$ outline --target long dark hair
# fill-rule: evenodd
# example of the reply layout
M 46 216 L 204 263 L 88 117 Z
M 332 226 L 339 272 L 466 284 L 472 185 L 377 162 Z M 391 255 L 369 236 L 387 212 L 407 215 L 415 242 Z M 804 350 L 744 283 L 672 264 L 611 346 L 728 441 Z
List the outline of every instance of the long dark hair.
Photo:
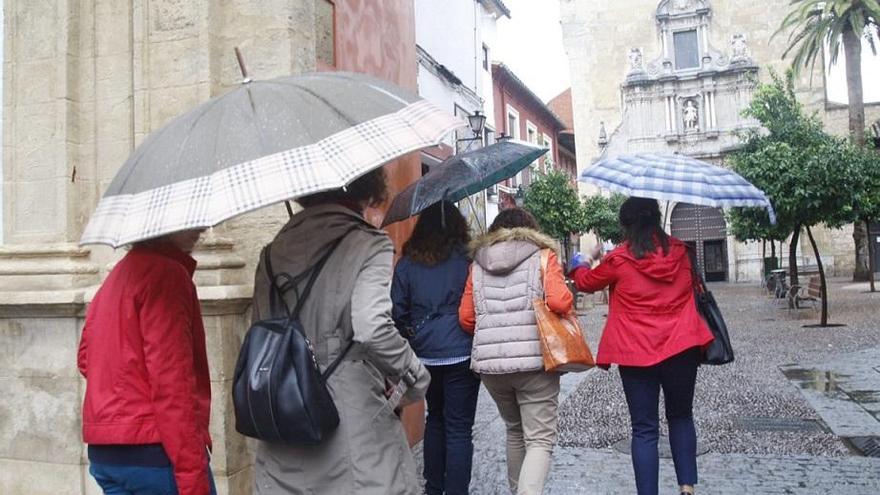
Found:
M 371 207 L 379 206 L 387 200 L 388 196 L 387 179 L 384 167 L 380 167 L 367 173 L 350 183 L 347 187 L 313 194 L 296 199 L 299 204 L 304 208 L 330 203 L 338 203 L 354 205 L 363 205 Z
M 402 254 L 417 262 L 431 266 L 438 264 L 448 259 L 452 251 L 456 247 L 464 248 L 469 242 L 469 234 L 468 225 L 463 216 L 453 203 L 446 201 L 441 201 L 430 206 L 422 212 L 414 228 L 412 235 L 402 248 Z
M 656 250 L 658 245 L 662 248 L 664 254 L 668 254 L 669 242 L 668 236 L 664 231 L 661 225 L 661 216 L 659 206 L 656 200 L 647 198 L 629 197 L 622 205 L 619 212 L 619 221 L 624 231 L 624 240 L 629 242 L 629 249 L 635 258 L 640 259 Z
M 540 226 L 534 216 L 526 210 L 518 207 L 502 210 L 496 217 L 488 231 L 491 233 L 503 228 L 507 229 L 516 228 L 527 228 L 541 232 Z

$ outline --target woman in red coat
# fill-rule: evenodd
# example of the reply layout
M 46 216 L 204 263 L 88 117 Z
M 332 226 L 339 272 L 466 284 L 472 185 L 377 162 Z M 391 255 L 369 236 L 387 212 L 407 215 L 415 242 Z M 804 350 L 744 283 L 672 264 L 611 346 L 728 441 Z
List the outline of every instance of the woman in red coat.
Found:
M 697 368 L 701 357 L 701 349 L 713 340 L 712 334 L 698 313 L 695 305 L 691 264 L 686 245 L 662 231 L 660 211 L 656 199 L 630 198 L 620 208 L 619 218 L 626 241 L 610 252 L 597 267 L 578 266 L 570 273 L 579 291 L 592 292 L 611 286 L 608 319 L 600 341 L 596 360 L 598 365 L 618 364 L 631 418 L 632 432 L 632 457 L 638 495 L 654 495 L 658 493 L 659 391 L 663 389 L 673 459 L 681 492 L 692 494 L 697 480 L 696 457 L 696 435 L 692 413 L 692 407 Z
M 90 472 L 105 493 L 163 493 L 185 495 L 214 495 L 216 491 L 208 462 L 211 393 L 204 328 L 196 288 L 192 279 L 197 262 L 190 255 L 202 230 L 188 230 L 137 243 L 115 266 L 88 307 L 78 353 L 78 366 L 87 383 L 82 411 L 82 438 L 88 445 Z

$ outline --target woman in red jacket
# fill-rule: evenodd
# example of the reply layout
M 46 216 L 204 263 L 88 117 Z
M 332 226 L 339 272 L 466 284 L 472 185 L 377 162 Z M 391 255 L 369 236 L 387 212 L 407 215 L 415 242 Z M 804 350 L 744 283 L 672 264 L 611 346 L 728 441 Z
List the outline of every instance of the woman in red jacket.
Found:
M 83 439 L 88 445 L 90 472 L 105 493 L 205 495 L 216 493 L 208 462 L 210 401 L 210 383 L 206 352 L 205 334 L 195 284 L 191 281 L 197 263 L 189 254 L 198 240 L 202 230 L 189 230 L 138 243 L 117 263 L 89 305 L 78 351 L 78 366 L 87 383 L 83 408 Z
M 596 360 L 598 365 L 618 364 L 631 419 L 632 431 L 632 459 L 638 495 L 656 495 L 658 490 L 659 391 L 663 390 L 674 464 L 681 493 L 693 494 L 697 479 L 696 456 L 696 437 L 692 408 L 697 368 L 701 357 L 701 348 L 713 340 L 712 334 L 698 313 L 695 305 L 691 264 L 686 245 L 662 231 L 660 210 L 655 199 L 630 198 L 620 208 L 619 221 L 624 230 L 625 242 L 610 252 L 597 267 L 578 266 L 570 273 L 579 291 L 593 292 L 611 286 L 608 319 L 600 341 Z

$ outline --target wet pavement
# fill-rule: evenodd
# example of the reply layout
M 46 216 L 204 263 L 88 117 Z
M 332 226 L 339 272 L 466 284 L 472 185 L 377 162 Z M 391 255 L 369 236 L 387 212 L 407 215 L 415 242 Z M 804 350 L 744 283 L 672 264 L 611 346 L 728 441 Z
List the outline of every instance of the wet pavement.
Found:
M 833 280 L 829 289 L 832 322 L 847 325 L 835 328 L 803 328 L 819 319 L 812 309 L 790 311 L 763 295 L 756 286 L 720 284 L 711 286 L 724 313 L 737 354 L 737 362 L 723 367 L 700 367 L 694 410 L 701 450 L 707 452 L 698 458 L 701 494 L 812 494 L 817 493 L 880 494 L 880 458 L 864 457 L 851 440 L 877 438 L 880 429 L 880 294 L 865 294 L 861 286 Z M 560 413 L 560 435 L 545 493 L 562 494 L 635 494 L 629 455 L 625 453 L 629 435 L 629 421 L 618 374 L 614 368 L 564 376 Z M 472 494 L 507 494 L 504 452 L 504 428 L 490 397 L 482 389 L 474 434 L 475 448 Z M 582 314 L 590 343 L 595 351 L 607 307 L 595 306 Z M 671 461 L 661 458 L 661 493 L 678 493 Z
M 864 437 L 869 436 L 880 437 L 880 347 L 842 355 L 824 361 L 809 363 L 800 363 L 781 367 L 782 371 L 788 379 L 799 387 L 800 392 L 834 434 L 840 437 Z

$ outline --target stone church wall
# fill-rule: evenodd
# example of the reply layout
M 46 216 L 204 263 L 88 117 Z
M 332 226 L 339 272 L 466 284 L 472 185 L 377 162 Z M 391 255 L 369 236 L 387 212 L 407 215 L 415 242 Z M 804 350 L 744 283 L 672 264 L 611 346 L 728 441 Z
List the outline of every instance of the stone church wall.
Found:
M 630 52 L 632 48 L 641 48 L 645 63 L 661 55 L 662 49 L 656 14 L 660 3 L 656 0 L 621 0 L 613 2 L 596 2 L 581 0 L 560 0 L 564 41 L 570 62 L 575 129 L 579 140 L 577 144 L 578 162 L 581 168 L 588 166 L 600 155 L 598 140 L 602 122 L 616 152 L 639 151 L 639 143 L 635 141 L 614 144 L 614 133 L 624 120 L 622 86 L 631 67 Z M 743 35 L 761 81 L 769 81 L 770 69 L 782 74 L 791 63 L 781 58 L 787 44 L 787 32 L 773 36 L 789 9 L 789 0 L 714 0 L 704 2 L 711 10 L 709 41 L 712 48 L 729 56 L 735 35 Z M 840 135 L 847 134 L 848 111 L 844 106 L 826 103 L 823 71 L 820 63 L 813 71 L 805 70 L 797 80 L 797 96 L 809 112 L 817 112 L 829 132 Z M 852 230 L 850 226 L 839 230 L 816 229 L 821 252 L 829 261 L 829 273 L 840 276 L 851 275 L 854 263 Z M 758 279 L 760 272 L 761 245 L 729 242 L 730 280 L 742 281 Z M 870 105 L 866 110 L 866 123 L 880 119 L 880 105 Z M 801 260 L 806 264 L 815 263 L 808 243 L 803 239 L 799 250 L 807 259 Z M 719 118 L 731 118 L 732 108 L 719 108 Z M 676 5 L 692 5 L 704 0 L 672 0 Z M 655 119 L 659 109 L 651 107 L 648 119 Z M 595 194 L 595 188 L 583 187 L 582 193 Z M 723 147 L 719 143 L 715 152 L 720 152 Z

